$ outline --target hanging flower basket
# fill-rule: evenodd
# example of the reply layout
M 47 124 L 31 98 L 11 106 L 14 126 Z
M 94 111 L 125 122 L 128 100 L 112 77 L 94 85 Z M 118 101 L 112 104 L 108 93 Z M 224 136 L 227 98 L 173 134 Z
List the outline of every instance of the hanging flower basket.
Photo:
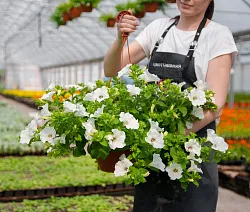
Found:
M 149 2 L 144 4 L 145 6 L 145 12 L 156 12 L 156 11 L 159 7 L 159 3 L 157 2 Z
M 66 23 L 66 22 L 71 20 L 71 18 L 69 14 L 70 13 L 65 13 L 67 12 L 63 13 L 62 18 L 63 18 L 63 22 Z
M 121 155 L 125 154 L 125 156 L 127 156 L 131 153 L 130 152 L 129 150 L 124 150 L 120 151 L 111 151 L 106 159 L 104 161 L 102 158 L 98 158 L 97 161 L 99 169 L 105 172 L 114 172 L 115 170 L 115 164 L 120 160 L 118 159 L 122 156 Z
M 92 12 L 93 8 L 92 4 L 82 4 L 81 8 L 82 12 Z
M 138 18 L 143 18 L 145 15 L 145 10 L 144 10 L 140 12 L 137 12 L 133 15 Z
M 82 11 L 81 7 L 72 7 L 69 12 L 69 15 L 71 18 L 72 19 L 79 17 L 80 17 L 81 13 L 82 13 Z
M 176 0 L 166 0 L 166 3 L 176 3 Z
M 107 20 L 107 27 L 114 27 L 116 22 L 116 19 L 115 18 L 111 18 Z
M 148 175 L 152 172 L 167 172 L 171 180 L 179 180 L 185 190 L 192 182 L 197 186 L 202 176 L 201 163 L 209 160 L 211 152 L 213 151 L 214 161 L 219 162 L 228 147 L 227 143 L 212 130 L 207 130 L 208 138 L 199 138 L 193 133 L 184 135 L 185 128 L 192 129 L 192 123 L 204 118 L 204 110 L 216 111 L 217 107 L 213 102 L 214 93 L 208 89 L 206 82 L 198 81 L 191 87 L 184 91 L 182 89 L 183 83 L 178 84 L 167 80 L 161 81 L 157 76 L 152 74 L 136 65 L 127 64 L 118 74 L 119 78 L 126 74 L 134 81 L 134 85 L 127 85 L 116 76 L 109 82 L 99 80 L 94 83 L 62 86 L 58 85 L 50 85 L 45 94 L 37 102 L 42 108 L 38 119 L 44 119 L 46 123 L 38 128 L 36 118 L 21 132 L 20 143 L 29 144 L 39 141 L 45 142 L 47 153 L 53 157 L 71 154 L 78 157 L 86 154 L 86 145 L 88 154 L 97 161 L 101 170 L 113 172 L 115 176 L 123 176 L 127 174 L 127 183 L 137 184 L 145 182 Z M 70 98 L 60 101 L 66 94 L 70 94 Z M 152 84 L 148 82 L 160 82 Z

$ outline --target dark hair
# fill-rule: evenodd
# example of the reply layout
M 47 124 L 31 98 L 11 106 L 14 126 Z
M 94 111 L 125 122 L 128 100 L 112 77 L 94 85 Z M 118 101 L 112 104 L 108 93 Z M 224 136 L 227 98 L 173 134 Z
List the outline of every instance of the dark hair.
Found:
M 213 16 L 214 12 L 214 0 L 212 0 L 209 5 L 205 13 L 205 16 L 209 19 L 211 20 Z

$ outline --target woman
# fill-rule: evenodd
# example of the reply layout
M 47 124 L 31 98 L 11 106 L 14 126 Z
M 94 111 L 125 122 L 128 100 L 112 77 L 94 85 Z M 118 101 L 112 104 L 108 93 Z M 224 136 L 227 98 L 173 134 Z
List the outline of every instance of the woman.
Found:
M 132 64 L 137 63 L 146 57 L 150 58 L 149 59 L 148 69 L 150 73 L 157 74 L 161 79 L 170 78 L 177 82 L 186 82 L 186 87 L 192 85 L 195 81 L 200 80 L 208 82 L 211 90 L 215 92 L 215 101 L 218 106 L 218 112 L 207 111 L 203 120 L 194 123 L 193 128 L 185 131 L 186 135 L 190 132 L 196 132 L 199 137 L 207 137 L 206 129 L 215 129 L 215 120 L 220 117 L 227 94 L 230 75 L 230 70 L 237 50 L 231 33 L 228 28 L 212 21 L 214 6 L 214 0 L 177 0 L 177 4 L 180 11 L 180 16 L 173 19 L 164 18 L 155 20 L 145 28 L 135 40 L 130 45 L 130 55 Z M 218 194 L 218 177 L 217 166 L 212 162 L 202 164 L 203 176 L 198 188 L 190 185 L 186 193 L 181 189 L 180 184 L 173 181 L 170 181 L 166 173 L 151 173 L 148 178 L 146 183 L 136 186 L 135 191 L 134 212 L 158 212 L 162 211 L 171 212 L 212 212 L 216 211 L 216 207 Z M 116 75 L 119 70 L 120 64 L 117 60 L 122 43 L 121 33 L 125 32 L 130 33 L 134 32 L 137 28 L 137 19 L 133 16 L 125 15 L 117 26 L 118 30 L 118 37 L 105 57 L 104 62 L 104 71 L 106 76 L 111 77 Z M 129 63 L 127 51 L 124 51 L 123 58 L 125 64 Z

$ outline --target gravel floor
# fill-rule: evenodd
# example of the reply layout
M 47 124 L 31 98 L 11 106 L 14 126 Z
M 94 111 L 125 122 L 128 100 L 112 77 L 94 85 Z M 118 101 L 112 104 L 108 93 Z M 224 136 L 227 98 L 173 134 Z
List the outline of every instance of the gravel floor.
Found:
M 250 212 L 250 198 L 247 198 L 243 196 L 237 194 L 229 190 L 222 188 L 220 188 L 219 191 L 219 198 L 216 212 Z M 22 104 L 10 99 L 8 99 L 0 95 L 0 100 L 4 100 L 8 102 L 11 105 L 21 110 L 22 112 L 28 114 L 26 115 L 31 115 L 34 113 L 38 112 L 38 111 L 34 109 Z

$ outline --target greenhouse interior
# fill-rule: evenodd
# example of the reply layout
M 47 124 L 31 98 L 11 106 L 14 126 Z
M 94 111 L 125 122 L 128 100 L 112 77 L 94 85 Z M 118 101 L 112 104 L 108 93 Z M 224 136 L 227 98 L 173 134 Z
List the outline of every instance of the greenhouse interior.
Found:
M 250 212 L 250 21 L 250 0 L 36 0 L 0 0 L 0 211 L 27 212 L 77 211 L 82 212 L 185 212 Z M 193 70 L 195 74 L 205 66 L 205 78 L 197 77 L 191 83 L 182 76 L 181 81 L 172 78 L 167 74 L 165 78 L 153 73 L 162 73 L 164 69 L 177 73 L 170 68 L 154 66 L 158 55 L 165 59 L 166 53 L 175 59 L 184 56 L 188 61 L 188 69 L 182 68 L 178 72 Z M 147 54 L 142 43 L 150 40 L 151 49 L 163 45 L 170 38 L 174 40 L 175 49 L 186 47 L 176 39 L 180 37 L 193 41 L 184 52 L 193 52 L 190 60 L 179 52 L 154 52 Z M 216 42 L 222 53 L 213 59 L 205 59 L 210 50 L 198 44 L 203 42 Z M 199 32 L 202 22 L 198 23 L 213 2 L 214 13 L 211 21 L 204 28 L 204 33 Z M 153 35 L 161 36 L 167 26 L 162 24 L 176 20 L 167 31 L 164 39 L 153 40 Z M 218 31 L 208 36 L 203 35 L 210 29 Z M 180 28 L 189 23 L 197 28 Z M 208 171 L 208 164 L 213 165 L 213 173 Z M 134 26 L 132 34 L 126 31 L 122 31 Z M 219 30 L 227 32 L 224 39 Z

